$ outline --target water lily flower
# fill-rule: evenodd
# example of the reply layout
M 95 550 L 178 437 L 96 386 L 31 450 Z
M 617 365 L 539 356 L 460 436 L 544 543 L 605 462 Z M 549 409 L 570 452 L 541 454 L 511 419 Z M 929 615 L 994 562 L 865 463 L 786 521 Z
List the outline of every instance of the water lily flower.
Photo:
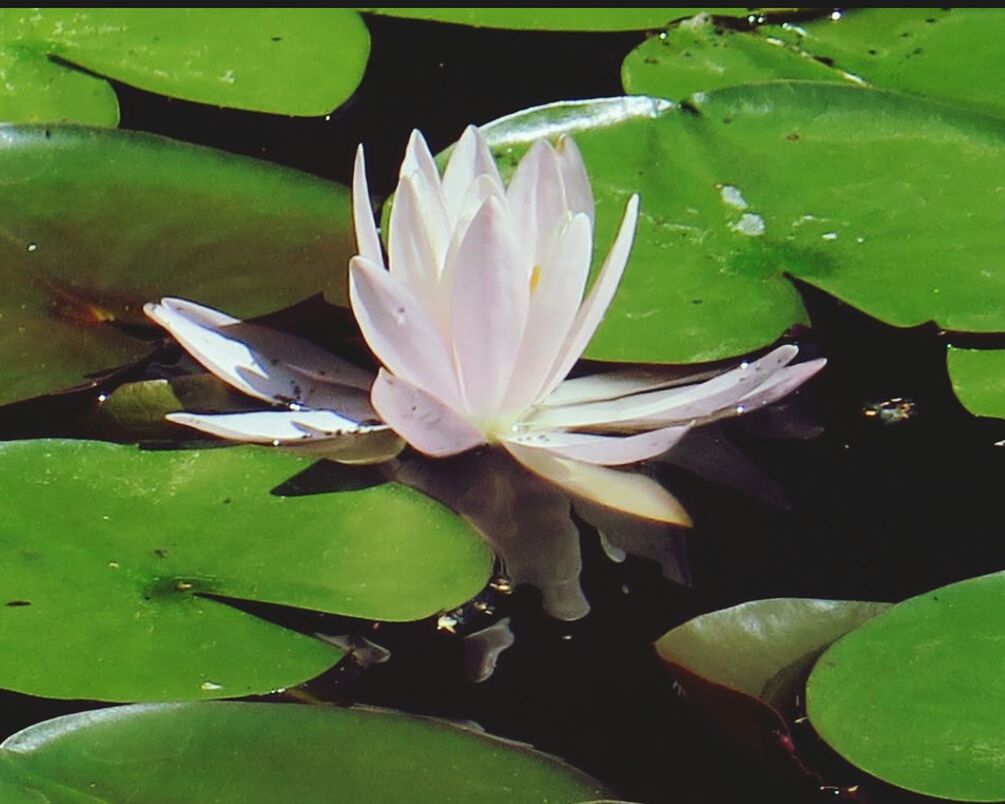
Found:
M 648 477 L 607 468 L 641 461 L 667 451 L 695 424 L 763 406 L 790 392 L 821 368 L 823 359 L 790 366 L 798 348 L 787 344 L 712 379 L 683 385 L 662 373 L 625 370 L 567 379 L 600 323 L 626 268 L 638 217 L 639 196 L 628 197 L 620 227 L 592 286 L 586 291 L 593 252 L 594 200 L 583 160 L 571 138 L 534 142 L 506 185 L 479 130 L 470 126 L 455 146 L 442 177 L 422 136 L 413 131 L 401 169 L 387 234 L 387 263 L 370 206 L 362 146 L 358 151 L 353 180 L 353 202 L 358 254 L 350 262 L 350 301 L 366 341 L 383 365 L 372 387 L 371 401 L 378 415 L 417 451 L 436 457 L 454 455 L 484 444 L 499 444 L 520 463 L 572 493 L 650 519 L 687 525 L 687 513 L 666 489 Z

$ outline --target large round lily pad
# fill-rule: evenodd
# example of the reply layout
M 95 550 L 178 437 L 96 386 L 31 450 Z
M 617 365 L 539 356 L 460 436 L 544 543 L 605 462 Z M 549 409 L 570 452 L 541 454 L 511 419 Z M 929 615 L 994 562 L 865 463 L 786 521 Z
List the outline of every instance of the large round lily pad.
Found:
M 816 663 L 806 687 L 809 719 L 823 738 L 848 761 L 885 781 L 922 794 L 959 801 L 999 802 L 1005 799 L 1005 730 L 1002 723 L 1005 710 L 1005 642 L 1001 633 L 1005 607 L 1005 571 L 945 586 L 901 603 L 832 645 Z
M 0 76 L 8 80 L 0 104 L 6 122 L 76 122 L 115 125 L 118 121 L 117 101 L 108 82 L 82 73 L 70 65 L 150 91 L 187 100 L 249 110 L 292 115 L 324 115 L 349 98 L 361 80 L 369 52 L 369 34 L 358 13 L 344 8 L 9 8 L 0 10 Z M 61 64 L 51 62 L 49 56 L 59 57 Z
M 431 8 L 378 7 L 358 9 L 366 12 L 397 17 L 502 29 L 563 31 L 628 31 L 660 28 L 675 20 L 691 16 L 704 9 L 687 7 L 649 8 L 465 8 Z M 727 16 L 745 16 L 749 13 L 746 8 L 724 7 L 704 10 Z
M 190 297 L 243 317 L 262 314 L 325 290 L 332 301 L 344 301 L 346 264 L 354 250 L 347 190 L 339 185 L 265 163 L 150 135 L 75 127 L 20 126 L 0 128 L 0 221 L 0 276 L 4 285 L 0 306 L 0 404 L 78 384 L 89 374 L 137 359 L 149 351 L 148 344 L 117 329 L 114 324 L 145 323 L 142 304 L 166 295 Z
M 533 138 L 570 132 L 582 149 L 598 200 L 598 249 L 606 250 L 630 192 L 641 193 L 642 213 L 635 244 L 622 285 L 586 355 L 597 359 L 678 362 L 723 358 L 763 346 L 806 315 L 787 274 L 797 276 L 891 324 L 908 327 L 933 319 L 950 330 L 1005 331 L 1005 269 L 1002 265 L 1001 188 L 1005 183 L 1005 122 L 911 96 L 819 82 L 773 82 L 695 94 L 683 104 L 641 97 L 555 104 L 515 114 L 491 123 L 484 129 L 501 162 L 509 167 Z
M 40 695 L 115 700 L 159 700 L 241 696 L 305 681 L 331 664 L 341 655 L 319 642 L 261 621 L 202 594 L 276 603 L 377 620 L 415 620 L 455 606 L 477 594 L 491 574 L 492 556 L 465 521 L 425 496 L 393 482 L 352 491 L 279 496 L 311 462 L 263 448 L 227 448 L 202 451 L 149 451 L 98 442 L 43 440 L 0 444 L 0 559 L 5 577 L 0 605 L 0 686 Z
M 966 349 L 950 347 L 947 354 L 947 365 L 954 391 L 961 402 L 968 410 L 977 415 L 1005 418 L 1005 349 Z
M 111 801 L 141 800 L 150 804 L 189 801 L 243 804 L 274 802 L 329 802 L 477 804 L 572 804 L 606 798 L 601 784 L 554 758 L 532 749 L 443 722 L 387 711 L 217 702 L 119 707 L 61 717 L 35 725 L 7 739 L 0 747 L 0 792 L 4 784 L 44 798 L 59 801 L 94 800 Z

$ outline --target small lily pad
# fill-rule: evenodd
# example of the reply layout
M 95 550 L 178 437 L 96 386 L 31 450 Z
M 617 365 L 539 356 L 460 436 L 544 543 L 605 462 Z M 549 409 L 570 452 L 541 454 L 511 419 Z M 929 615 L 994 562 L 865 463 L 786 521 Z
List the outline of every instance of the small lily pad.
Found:
M 347 260 L 354 252 L 348 193 L 342 186 L 258 161 L 143 134 L 77 127 L 12 126 L 0 129 L 0 214 L 4 235 L 0 242 L 0 272 L 5 290 L 0 305 L 0 405 L 79 384 L 90 374 L 136 360 L 151 352 L 151 345 L 122 330 L 119 325 L 149 324 L 141 313 L 144 302 L 170 295 L 194 298 L 242 317 L 259 315 L 325 290 L 333 302 L 344 302 Z
M 583 153 L 597 199 L 597 250 L 605 253 L 630 193 L 641 194 L 641 220 L 622 285 L 586 354 L 594 359 L 648 362 L 690 362 L 735 356 L 770 343 L 791 325 L 806 321 L 805 309 L 786 275 L 798 277 L 890 324 L 910 327 L 933 319 L 946 329 L 988 332 L 1005 331 L 1005 267 L 1001 263 L 1005 234 L 998 224 L 1005 173 L 1005 122 L 912 96 L 831 83 L 791 81 L 732 87 L 694 95 L 680 104 L 656 98 L 634 97 L 560 103 L 523 111 L 488 124 L 484 130 L 502 166 L 510 170 L 529 143 L 538 137 L 572 133 Z
M 0 77 L 8 78 L 2 107 L 7 122 L 73 122 L 115 125 L 119 118 L 114 92 L 100 75 L 152 92 L 201 103 L 288 115 L 324 115 L 340 105 L 352 94 L 362 78 L 369 51 L 369 33 L 358 14 L 345 8 L 11 8 L 0 10 Z M 75 69 L 72 64 L 86 69 L 92 76 Z
M 111 700 L 164 700 L 243 696 L 299 683 L 323 671 L 343 654 L 329 645 L 264 622 L 204 595 L 268 602 L 377 620 L 412 620 L 455 607 L 479 592 L 492 572 L 492 556 L 472 529 L 459 517 L 423 495 L 393 482 L 350 491 L 279 496 L 279 487 L 309 467 L 312 462 L 264 448 L 243 447 L 194 451 L 147 451 L 99 442 L 44 440 L 0 444 L 3 514 L 0 523 L 0 560 L 5 568 L 4 600 L 0 600 L 0 637 L 7 648 L 0 657 L 0 686 L 47 697 Z
M 947 353 L 947 365 L 954 391 L 964 406 L 975 415 L 1005 418 L 1005 350 L 987 349 L 966 349 L 950 347 Z
M 699 616 L 668 632 L 656 642 L 657 652 L 681 686 L 686 696 L 727 734 L 772 764 L 788 762 L 792 750 L 786 716 L 790 714 L 803 674 L 826 646 L 889 607 L 886 603 L 782 598 L 753 601 Z
M 904 601 L 831 646 L 816 663 L 807 683 L 807 711 L 814 728 L 847 761 L 891 784 L 929 796 L 969 802 L 997 802 L 1005 800 L 1003 713 L 1005 709 L 1005 642 L 1002 637 L 1002 614 L 1005 610 L 1005 571 L 949 585 Z
M 0 747 L 0 789 L 24 790 L 16 800 L 101 801 L 141 800 L 153 804 L 183 801 L 211 801 L 221 804 L 253 804 L 278 801 L 303 802 L 357 801 L 372 804 L 407 802 L 438 804 L 476 802 L 483 804 L 571 804 L 602 799 L 608 795 L 601 784 L 557 759 L 524 746 L 436 720 L 386 711 L 305 706 L 215 702 L 124 706 L 65 716 L 37 724 L 8 738 Z

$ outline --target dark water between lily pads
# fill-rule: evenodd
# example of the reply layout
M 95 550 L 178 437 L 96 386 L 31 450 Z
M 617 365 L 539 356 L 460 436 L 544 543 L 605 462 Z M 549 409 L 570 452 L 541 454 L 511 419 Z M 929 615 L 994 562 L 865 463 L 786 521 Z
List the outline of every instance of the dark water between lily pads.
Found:
M 593 611 L 584 619 L 567 623 L 544 615 L 535 589 L 491 590 L 461 612 L 454 630 L 463 635 L 509 617 L 516 643 L 501 655 L 494 675 L 478 685 L 467 679 L 463 641 L 434 620 L 376 627 L 324 615 L 242 603 L 243 609 L 306 632 L 343 633 L 353 629 L 391 650 L 392 660 L 362 670 L 347 662 L 306 687 L 303 695 L 342 703 L 359 702 L 478 723 L 491 733 L 530 743 L 595 776 L 628 800 L 652 802 L 833 801 L 833 786 L 861 786 L 859 797 L 876 802 L 919 800 L 868 782 L 821 747 L 806 725 L 796 736 L 801 752 L 821 776 L 770 773 L 708 726 L 676 693 L 650 644 L 667 630 L 698 614 L 750 600 L 781 596 L 896 601 L 948 583 L 1005 567 L 1000 495 L 1005 477 L 1005 422 L 973 418 L 956 401 L 945 372 L 945 343 L 934 326 L 902 331 L 881 324 L 811 288 L 800 287 L 813 327 L 790 333 L 806 357 L 827 356 L 828 368 L 794 397 L 771 409 L 717 426 L 682 449 L 679 464 L 659 464 L 653 472 L 682 500 L 696 523 L 686 538 L 691 585 L 667 580 L 656 561 L 631 556 L 615 562 L 594 529 L 582 522 L 583 586 Z M 278 162 L 344 183 L 349 179 L 355 145 L 365 142 L 375 195 L 390 192 L 409 131 L 420 127 L 436 152 L 454 140 L 464 127 L 547 101 L 621 95 L 619 68 L 624 55 L 644 38 L 641 34 L 566 34 L 499 32 L 370 17 L 373 49 L 365 81 L 351 101 L 326 120 L 299 120 L 208 108 L 118 87 L 123 128 L 148 131 Z M 4 736 L 38 720 L 91 705 L 2 694 Z M 38 426 L 9 414 L 5 432 L 38 434 Z

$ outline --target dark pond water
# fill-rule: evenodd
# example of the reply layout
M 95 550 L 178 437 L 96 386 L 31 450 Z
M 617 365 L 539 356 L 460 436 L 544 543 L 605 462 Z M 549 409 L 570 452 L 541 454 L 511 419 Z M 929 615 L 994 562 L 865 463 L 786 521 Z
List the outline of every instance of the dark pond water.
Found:
M 473 685 L 465 675 L 462 642 L 430 621 L 378 628 L 263 606 L 247 607 L 263 616 L 309 632 L 341 633 L 353 626 L 392 650 L 392 660 L 363 671 L 344 665 L 308 686 L 307 693 L 322 699 L 366 703 L 479 723 L 492 733 L 532 743 L 598 777 L 627 799 L 650 802 L 826 801 L 836 796 L 819 785 L 854 785 L 864 781 L 819 746 L 805 726 L 796 736 L 823 778 L 772 775 L 712 730 L 677 697 L 651 646 L 654 639 L 694 615 L 753 599 L 781 596 L 894 600 L 1005 566 L 1000 497 L 1005 466 L 1005 422 L 975 419 L 960 408 L 945 377 L 943 341 L 934 326 L 905 331 L 886 327 L 812 289 L 800 288 L 812 316 L 812 328 L 794 334 L 806 356 L 827 356 L 829 367 L 784 407 L 727 423 L 713 433 L 746 459 L 693 446 L 688 458 L 706 464 L 703 477 L 672 464 L 658 469 L 659 477 L 681 498 L 696 522 L 687 539 L 692 584 L 686 587 L 665 579 L 654 561 L 631 557 L 619 564 L 609 560 L 594 529 L 582 525 L 583 583 L 593 611 L 583 620 L 567 624 L 545 616 L 533 588 L 489 596 L 490 613 L 469 607 L 459 630 L 468 632 L 509 616 L 516 639 L 489 680 Z M 374 193 L 390 192 L 408 133 L 417 126 L 436 151 L 453 141 L 468 122 L 480 123 L 543 102 L 620 94 L 619 67 L 624 54 L 642 40 L 642 34 L 565 34 L 496 32 L 371 17 L 373 49 L 365 81 L 351 101 L 326 120 L 299 120 L 206 108 L 119 87 L 123 128 L 142 130 L 255 156 L 346 183 L 357 142 L 366 143 Z M 3 694 L 3 735 L 50 716 L 90 706 L 85 702 L 51 702 Z M 40 429 L 15 411 L 0 411 L 0 425 L 8 435 Z M 909 800 L 875 784 L 860 794 L 873 802 Z

